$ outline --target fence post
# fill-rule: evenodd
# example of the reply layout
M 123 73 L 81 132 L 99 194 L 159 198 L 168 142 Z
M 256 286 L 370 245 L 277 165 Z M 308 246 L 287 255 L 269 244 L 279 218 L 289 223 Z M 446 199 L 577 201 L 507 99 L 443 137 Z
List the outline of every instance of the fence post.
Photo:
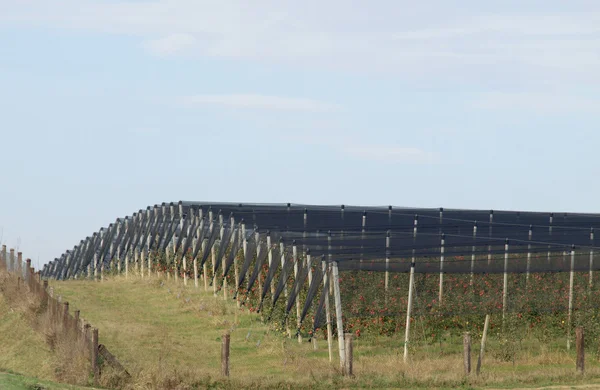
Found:
M 463 342 L 463 356 L 465 375 L 467 376 L 470 374 L 471 370 L 471 336 L 470 332 L 465 332 Z
M 6 245 L 2 245 L 2 249 L 1 253 L 2 259 L 2 267 L 3 269 L 7 269 L 7 249 Z
M 576 353 L 577 351 L 576 368 L 578 373 L 583 374 L 584 372 L 585 359 L 584 352 L 584 331 L 583 327 L 577 327 L 576 330 Z
M 504 330 L 505 317 L 507 309 L 507 298 L 508 280 L 507 267 L 508 269 L 509 247 L 509 242 L 508 237 L 505 241 L 504 264 L 503 282 L 502 305 L 502 325 Z
M 63 306 L 63 310 L 62 323 L 63 329 L 66 333 L 68 330 L 69 324 L 68 320 L 69 314 L 69 304 L 68 302 L 64 302 Z
M 403 362 L 407 364 L 408 358 L 408 346 L 410 334 L 411 313 L 413 302 L 414 278 L 415 269 L 416 261 L 416 248 L 415 248 L 418 229 L 418 215 L 415 215 L 413 225 L 413 247 L 412 252 L 410 273 L 409 280 L 409 287 L 407 307 L 406 323 L 405 332 L 404 350 L 403 357 Z
M 26 263 L 25 278 L 26 283 L 31 287 L 32 283 L 31 276 L 32 276 L 31 263 L 31 259 L 26 259 Z
M 77 338 L 79 338 L 79 324 L 80 314 L 80 310 L 76 310 L 75 312 L 74 310 L 74 318 L 73 325 L 74 323 L 73 329 L 75 332 L 76 339 Z
M 570 350 L 571 344 L 571 325 L 572 321 L 571 320 L 572 316 L 573 304 L 573 297 L 574 277 L 575 255 L 575 245 L 572 245 L 571 252 L 570 276 L 569 283 L 568 311 L 567 326 L 567 350 Z
M 10 251 L 10 258 L 9 267 L 8 271 L 10 272 L 14 272 L 15 260 L 15 250 L 11 248 Z
M 332 331 L 331 320 L 330 301 L 328 284 L 329 274 L 328 266 L 325 260 L 322 260 L 323 284 L 323 289 L 322 294 L 325 294 L 325 301 L 326 321 L 327 333 L 328 351 L 329 361 L 331 362 L 333 358 L 333 346 L 332 342 L 333 338 Z
M 222 337 L 221 366 L 222 375 L 229 378 L 229 371 L 230 339 L 230 333 L 225 333 Z
M 344 373 L 346 376 L 353 377 L 353 333 L 346 333 L 344 337 L 345 337 L 345 352 L 346 356 L 345 363 L 345 371 Z
M 440 263 L 439 284 L 439 288 L 438 301 L 440 306 L 442 305 L 443 295 L 444 270 L 445 250 L 445 235 L 442 231 L 441 237 L 440 248 Z
M 91 343 L 90 334 L 91 326 L 90 324 L 86 322 L 84 325 L 83 334 L 85 342 L 87 347 L 90 348 L 90 353 L 91 351 Z M 92 357 L 90 354 L 90 359 L 92 359 Z
M 476 372 L 477 375 L 479 375 L 481 369 L 483 357 L 484 355 L 485 345 L 487 337 L 488 327 L 489 329 L 490 316 L 488 313 L 485 318 L 485 320 L 483 332 L 481 342 L 480 351 L 477 363 Z
M 98 384 L 99 375 L 98 358 L 98 329 L 94 327 L 92 332 L 91 349 L 91 362 L 93 373 L 94 381 L 94 385 Z
M 342 313 L 341 300 L 339 280 L 338 265 L 337 261 L 335 261 L 331 264 L 332 268 L 332 276 L 334 287 L 334 297 L 336 316 L 336 322 L 338 334 L 338 339 L 340 362 L 340 366 L 343 371 L 345 368 L 345 360 L 346 356 L 345 352 L 344 333 L 342 318 Z

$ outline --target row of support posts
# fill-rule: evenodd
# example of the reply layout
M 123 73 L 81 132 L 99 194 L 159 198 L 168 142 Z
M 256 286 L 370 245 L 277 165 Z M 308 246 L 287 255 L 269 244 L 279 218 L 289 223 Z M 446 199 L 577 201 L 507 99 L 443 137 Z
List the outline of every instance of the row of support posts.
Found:
M 147 258 L 147 269 L 149 274 L 152 266 L 150 255 L 150 231 L 139 230 L 145 223 L 147 227 L 152 224 L 149 210 L 144 220 L 142 212 L 130 220 L 126 218 L 123 224 L 119 223 L 114 227 L 116 237 L 120 237 L 126 241 L 111 241 L 111 229 L 103 230 L 95 239 L 96 244 L 85 243 L 68 253 L 65 258 L 66 264 L 77 261 L 76 254 L 92 253 L 92 267 L 94 278 L 103 277 L 104 258 L 106 255 L 101 248 L 107 248 L 108 253 L 116 253 L 118 271 L 120 268 L 120 257 L 124 252 L 125 260 L 125 276 L 128 277 L 130 257 L 131 252 L 137 265 L 138 263 L 143 278 Z M 322 262 L 325 286 L 330 276 L 333 283 L 329 283 L 333 291 L 338 335 L 340 365 L 344 370 L 346 359 L 346 346 L 344 340 L 338 264 L 329 257 L 329 262 Z M 416 254 L 413 246 L 410 272 L 404 350 L 404 361 L 408 360 L 408 352 L 413 301 Z M 502 313 L 504 322 L 507 306 L 509 243 L 506 239 L 504 258 L 503 305 Z M 442 304 L 444 287 L 445 236 L 442 232 L 441 238 L 440 257 L 439 301 Z M 570 329 L 573 304 L 573 277 L 575 257 L 575 247 L 571 252 L 571 264 L 568 323 Z M 210 247 L 213 270 L 213 286 L 215 295 L 217 287 L 216 262 L 223 261 L 222 270 L 225 271 L 226 266 L 223 254 L 219 253 L 220 259 L 216 259 L 215 246 Z M 386 296 L 389 288 L 390 232 L 386 234 L 385 283 Z M 329 304 L 329 289 L 324 289 L 323 293 L 327 294 L 326 309 L 328 340 L 332 340 L 332 319 Z M 475 241 L 477 237 L 477 223 L 473 228 L 473 252 L 471 260 L 471 285 L 473 282 L 473 274 L 475 259 Z M 242 248 L 245 256 L 247 249 L 245 225 L 241 222 L 238 233 L 243 243 Z M 163 242 L 166 250 L 173 256 L 177 256 L 174 238 Z M 293 246 L 294 277 L 299 278 L 299 269 L 297 247 Z M 188 285 L 188 260 L 184 253 L 182 260 L 184 273 L 183 284 Z M 194 287 L 199 288 L 197 258 L 193 257 Z M 267 234 L 267 244 L 269 267 L 274 266 L 271 250 L 271 237 Z M 130 242 L 147 235 L 147 244 L 140 249 Z M 208 290 L 208 273 L 207 262 L 203 263 L 204 290 Z M 238 280 L 237 254 L 233 256 L 236 288 L 239 289 Z M 593 249 L 590 249 L 590 287 L 592 283 L 592 271 L 594 256 Z M 418 219 L 415 215 L 413 230 L 413 243 L 416 243 Z M 281 266 L 285 266 L 284 244 L 280 242 Z M 223 216 L 219 214 L 221 241 L 224 237 Z M 529 266 L 531 259 L 531 245 L 529 245 L 527 264 L 527 281 L 529 278 Z M 224 297 L 227 298 L 228 285 L 225 274 L 223 280 Z M 184 234 L 184 220 L 182 216 L 179 222 L 179 234 Z M 365 237 L 366 223 L 366 213 L 363 213 L 362 236 Z M 295 304 L 298 321 L 300 316 L 300 302 L 297 297 Z M 210 231 L 214 228 L 211 210 L 209 211 Z M 493 212 L 490 212 L 490 238 L 492 233 Z M 202 253 L 207 249 L 205 240 L 198 244 L 202 246 Z M 173 224 L 175 214 L 171 205 L 171 224 Z M 163 214 L 163 227 L 168 224 L 166 214 Z M 332 361 L 333 350 L 329 342 L 329 356 Z M 272 297 L 275 289 L 274 281 L 271 281 Z M 194 234 L 190 226 L 188 226 L 187 235 Z M 235 227 L 235 220 L 231 218 L 231 230 Z M 532 228 L 530 227 L 528 240 L 532 240 Z M 567 348 L 570 348 L 570 333 L 567 338 Z M 594 243 L 593 229 L 590 234 L 590 240 Z M 491 262 L 491 245 L 487 259 Z M 257 244 L 257 258 L 260 253 L 260 246 Z M 158 214 L 155 215 L 154 224 L 159 220 Z M 283 294 L 287 297 L 288 292 L 285 286 Z M 137 232 L 132 226 L 137 223 Z M 440 209 L 440 220 L 444 212 Z M 180 216 L 183 214 L 180 203 Z M 256 232 L 257 242 L 260 236 Z M 299 335 L 298 342 L 303 341 Z M 550 235 L 553 227 L 550 225 Z M 88 276 L 90 269 L 88 264 Z M 298 322 L 297 327 L 302 325 Z M 259 276 L 259 286 L 261 281 Z

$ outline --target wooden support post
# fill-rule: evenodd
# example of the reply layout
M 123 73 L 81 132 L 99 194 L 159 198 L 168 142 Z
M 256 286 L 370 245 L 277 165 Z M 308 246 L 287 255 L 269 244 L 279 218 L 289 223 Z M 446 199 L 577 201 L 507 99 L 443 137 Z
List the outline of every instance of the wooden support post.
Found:
M 279 241 L 280 249 L 280 260 L 282 272 L 285 268 L 285 246 L 282 238 L 280 238 L 280 243 Z M 284 296 L 287 300 L 288 296 L 288 292 L 287 283 L 286 283 L 283 290 Z M 288 334 L 290 334 L 291 336 L 289 329 L 288 330 Z
M 442 305 L 443 295 L 443 291 L 444 271 L 445 249 L 445 235 L 443 232 L 441 236 L 440 257 L 440 263 L 439 286 L 439 290 L 438 299 L 440 307 Z
M 221 270 L 223 278 L 223 282 L 222 286 L 223 292 L 223 300 L 227 302 L 228 296 L 228 289 L 227 276 L 225 275 L 226 263 L 226 256 L 221 256 Z M 233 248 L 229 249 L 233 251 Z
M 267 248 L 268 254 L 267 252 L 269 270 L 272 266 L 273 260 L 272 251 L 271 244 L 272 246 L 270 232 L 267 232 L 267 236 L 266 238 L 267 244 Z M 271 280 L 271 287 L 270 285 L 271 291 L 271 298 L 274 299 L 275 289 L 275 287 L 274 280 Z
M 62 321 L 63 331 L 64 329 L 65 333 L 68 331 L 69 325 L 69 304 L 68 302 L 64 302 L 63 306 Z
M 7 263 L 7 249 L 6 245 L 2 245 L 2 249 L 1 253 L 2 259 L 2 266 L 5 270 L 6 269 L 8 268 Z
M 578 373 L 583 374 L 585 369 L 584 342 L 584 331 L 583 327 L 576 327 L 576 351 L 577 355 L 576 362 L 576 368 Z
M 491 241 L 493 229 L 493 210 L 490 210 L 489 219 L 489 228 L 488 232 L 489 238 Z M 492 258 L 491 249 L 491 245 L 488 245 L 488 265 L 492 264 L 491 263 Z
M 329 361 L 332 362 L 333 356 L 333 338 L 331 322 L 330 302 L 329 293 L 329 288 L 327 288 L 329 276 L 328 266 L 326 261 L 322 261 L 323 281 L 323 289 L 322 294 L 325 294 L 325 302 L 326 318 L 327 336 L 329 359 Z
M 10 254 L 9 271 L 10 272 L 14 272 L 15 268 L 15 250 L 11 248 L 9 252 Z
M 529 284 L 530 273 L 531 259 L 531 243 L 533 231 L 533 227 L 534 226 L 530 225 L 528 235 L 528 241 L 529 241 L 527 249 L 528 249 L 527 255 L 526 274 L 526 290 Z
M 234 272 L 235 282 L 234 280 L 235 290 L 235 295 L 236 305 L 239 309 L 241 307 L 241 303 L 239 299 L 239 288 L 240 290 L 239 281 L 239 274 L 238 257 L 238 253 L 235 252 L 233 262 Z M 247 245 L 246 236 L 246 230 L 244 221 L 242 218 L 239 228 L 239 240 L 242 245 L 242 258 L 245 259 L 246 249 Z
M 594 243 L 594 228 L 591 228 L 590 235 L 590 241 L 589 262 L 589 291 L 591 292 L 593 285 L 593 278 L 594 256 L 594 249 L 593 251 Z
M 184 286 L 187 286 L 188 281 L 187 272 L 187 255 L 185 252 L 182 257 L 183 261 L 183 272 Z
M 509 240 L 506 238 L 505 243 L 504 263 L 503 286 L 502 310 L 502 317 L 503 329 L 504 327 L 505 318 L 507 307 L 507 299 L 508 277 L 507 270 L 508 266 L 509 246 Z
M 75 312 L 74 310 L 74 315 L 73 328 L 75 332 L 76 337 L 79 338 L 79 334 L 80 334 L 78 330 L 78 326 L 80 318 L 80 310 L 76 310 Z
M 24 275 L 25 280 L 28 285 L 31 285 L 31 273 L 32 275 L 31 266 L 31 259 L 26 259 L 26 266 Z
M 407 309 L 406 326 L 405 332 L 404 351 L 403 359 L 406 364 L 408 360 L 408 345 L 410 336 L 411 314 L 412 307 L 413 301 L 414 279 L 414 258 L 413 261 L 413 265 L 411 265 L 409 280 L 409 288 Z
M 344 335 L 345 341 L 345 364 L 344 375 L 346 376 L 353 377 L 353 333 L 347 333 Z
M 552 240 L 553 226 L 553 221 L 554 213 L 550 213 L 549 220 L 549 229 L 548 227 L 549 239 L 547 239 L 551 242 Z M 552 246 L 548 245 L 547 260 L 548 264 L 550 264 L 551 258 L 551 247 Z
M 216 251 L 215 246 L 214 244 L 211 248 L 212 269 L 212 276 L 213 294 L 216 298 L 217 294 L 217 276 L 215 270 L 216 272 L 216 260 L 217 262 L 216 255 Z
M 413 302 L 414 281 L 414 277 L 416 261 L 416 252 L 414 246 L 416 244 L 416 240 L 418 223 L 418 216 L 415 216 L 414 220 L 413 235 L 413 246 L 411 264 L 409 280 L 409 289 L 408 296 L 407 311 L 405 333 L 404 349 L 403 360 L 406 364 L 408 360 L 408 347 L 410 335 L 411 314 Z
M 386 248 L 385 271 L 384 286 L 385 302 L 387 306 L 388 297 L 389 283 L 389 268 L 390 258 L 391 236 L 391 232 L 389 229 L 386 234 Z M 391 212 L 391 205 L 390 207 L 390 214 Z
M 141 279 L 144 279 L 145 270 L 144 269 L 145 260 L 146 253 L 145 255 L 145 250 L 142 248 L 140 251 L 140 275 Z
M 98 329 L 94 327 L 92 331 L 91 350 L 91 365 L 93 372 L 93 378 L 94 385 L 97 385 L 99 381 L 99 376 L 98 353 L 99 342 L 98 333 Z
M 95 253 L 93 258 L 93 262 L 94 280 L 97 280 L 98 276 L 98 255 L 99 254 Z
M 567 330 L 567 350 L 570 350 L 571 344 L 570 336 L 571 336 L 571 325 L 573 305 L 573 297 L 574 277 L 575 255 L 575 245 L 572 245 L 571 254 L 570 274 L 569 283 L 569 296 L 568 307 Z
M 90 350 L 90 362 L 93 358 L 92 350 L 91 343 L 92 343 L 91 336 L 91 325 L 88 323 L 84 321 L 83 335 L 85 344 Z M 92 373 L 93 371 L 93 366 L 92 368 Z
M 256 251 L 256 260 L 258 261 L 260 254 L 261 250 L 260 243 L 260 234 L 257 228 L 255 233 Z M 258 286 L 258 290 L 256 291 L 261 292 L 262 290 L 262 268 L 259 268 L 259 271 L 257 277 Z M 250 278 L 248 278 L 248 283 L 250 283 Z M 269 249 L 267 246 L 266 250 L 269 251 Z
M 344 333 L 342 317 L 342 313 L 341 298 L 339 282 L 338 264 L 336 260 L 331 264 L 332 270 L 332 276 L 334 288 L 334 298 L 336 314 L 336 322 L 338 335 L 338 339 L 340 362 L 340 367 L 343 371 L 345 367 L 345 361 L 346 357 L 345 352 Z
M 476 253 L 477 235 L 477 223 L 475 220 L 473 228 L 473 240 L 471 257 L 470 278 L 470 286 L 472 287 L 474 283 L 474 273 L 476 257 L 475 251 Z
M 465 332 L 463 340 L 463 359 L 465 374 L 467 376 L 469 376 L 471 371 L 471 336 L 470 332 Z
M 481 370 L 482 363 L 484 355 L 486 339 L 487 339 L 487 334 L 489 326 L 490 319 L 490 315 L 488 313 L 485 318 L 483 333 L 482 335 L 479 355 L 477 363 L 476 372 L 477 375 L 479 375 Z
M 199 288 L 198 273 L 198 267 L 197 260 L 197 256 L 193 259 L 193 263 L 194 281 L 194 286 L 197 290 Z
M 294 268 L 294 277 L 295 281 L 299 278 L 299 262 L 296 243 L 294 240 L 293 244 L 292 249 Z M 301 326 L 300 318 L 301 316 L 300 297 L 299 292 L 296 296 L 295 305 L 296 303 L 296 329 L 300 330 Z M 302 337 L 299 331 L 298 333 L 297 340 L 301 345 L 302 341 Z M 301 287 L 298 283 L 298 291 Z
M 223 376 L 228 377 L 230 372 L 229 368 L 230 356 L 230 333 L 225 333 L 222 337 L 221 363 L 221 371 Z
M 148 256 L 147 263 L 148 277 L 150 277 L 152 276 L 152 272 L 153 254 L 151 251 L 149 245 L 146 251 Z
M 208 266 L 207 261 L 205 261 L 203 265 L 203 275 L 204 287 L 204 291 L 207 292 L 208 290 L 209 285 Z M 207 241 L 203 240 L 202 245 L 202 250 L 203 256 L 206 249 L 206 242 Z

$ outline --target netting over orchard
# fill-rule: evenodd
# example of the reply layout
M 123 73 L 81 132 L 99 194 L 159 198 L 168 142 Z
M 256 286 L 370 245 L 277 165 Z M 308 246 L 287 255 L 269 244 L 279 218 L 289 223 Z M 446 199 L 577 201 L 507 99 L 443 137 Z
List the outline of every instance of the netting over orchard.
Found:
M 125 251 L 132 246 L 164 249 L 169 240 L 175 239 L 176 249 L 188 250 L 194 240 L 209 240 L 209 244 L 221 237 L 216 233 L 222 226 L 227 237 L 237 225 L 244 225 L 244 234 L 249 241 L 262 240 L 269 235 L 273 244 L 283 243 L 287 251 L 294 244 L 304 253 L 309 252 L 314 257 L 322 257 L 329 261 L 337 261 L 341 271 L 350 269 L 397 272 L 408 272 L 413 263 L 417 273 L 439 272 L 443 260 L 443 273 L 558 272 L 571 270 L 571 260 L 564 255 L 575 252 L 574 270 L 598 269 L 599 265 L 589 259 L 595 249 L 594 230 L 600 223 L 600 214 L 564 213 L 393 207 L 323 206 L 292 204 L 267 204 L 180 202 L 149 207 L 103 229 L 92 237 L 109 235 L 99 250 L 101 261 L 109 262 L 118 250 Z M 511 254 L 505 267 L 504 256 L 506 252 Z M 132 236 L 127 240 L 120 240 L 119 235 Z M 76 247 L 59 258 L 64 260 Z M 118 240 L 119 247 L 109 244 Z

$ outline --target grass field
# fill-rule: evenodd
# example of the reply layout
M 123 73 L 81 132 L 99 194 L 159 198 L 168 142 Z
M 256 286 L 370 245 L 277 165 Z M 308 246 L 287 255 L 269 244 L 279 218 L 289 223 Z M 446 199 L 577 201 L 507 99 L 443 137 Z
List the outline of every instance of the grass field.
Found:
M 69 390 L 92 389 L 90 388 L 82 387 L 65 384 L 61 384 L 45 380 L 42 380 L 13 373 L 0 372 L 0 389 L 5 390 Z
M 319 340 L 319 349 L 315 352 L 308 343 L 299 344 L 262 324 L 258 316 L 236 308 L 233 302 L 224 302 L 223 298 L 169 281 L 118 277 L 101 282 L 77 281 L 53 282 L 56 291 L 69 301 L 73 310 L 80 309 L 82 317 L 100 329 L 100 341 L 113 352 L 133 376 L 131 386 L 137 388 L 237 388 L 242 387 L 265 388 L 393 387 L 414 388 L 532 387 L 549 385 L 593 383 L 600 378 L 600 365 L 592 353 L 587 356 L 585 377 L 576 375 L 574 352 L 565 352 L 562 339 L 544 346 L 533 339 L 522 339 L 520 352 L 513 361 L 506 361 L 499 354 L 504 347 L 503 341 L 490 334 L 489 346 L 481 376 L 465 378 L 462 367 L 462 339 L 449 337 L 443 345 L 433 344 L 413 348 L 409 364 L 402 363 L 402 337 L 363 335 L 355 341 L 355 378 L 343 378 L 339 375 L 336 340 L 333 363 L 329 363 L 326 340 Z M 226 331 L 231 331 L 231 380 L 220 379 L 220 356 L 221 336 Z M 475 335 L 473 342 L 473 361 L 477 358 L 478 340 Z
M 60 378 L 58 372 L 60 366 L 57 356 L 52 352 L 41 334 L 33 330 L 31 322 L 24 307 L 13 307 L 8 305 L 3 295 L 0 293 L 0 389 L 4 390 L 39 389 L 83 389 L 79 387 L 56 383 Z

